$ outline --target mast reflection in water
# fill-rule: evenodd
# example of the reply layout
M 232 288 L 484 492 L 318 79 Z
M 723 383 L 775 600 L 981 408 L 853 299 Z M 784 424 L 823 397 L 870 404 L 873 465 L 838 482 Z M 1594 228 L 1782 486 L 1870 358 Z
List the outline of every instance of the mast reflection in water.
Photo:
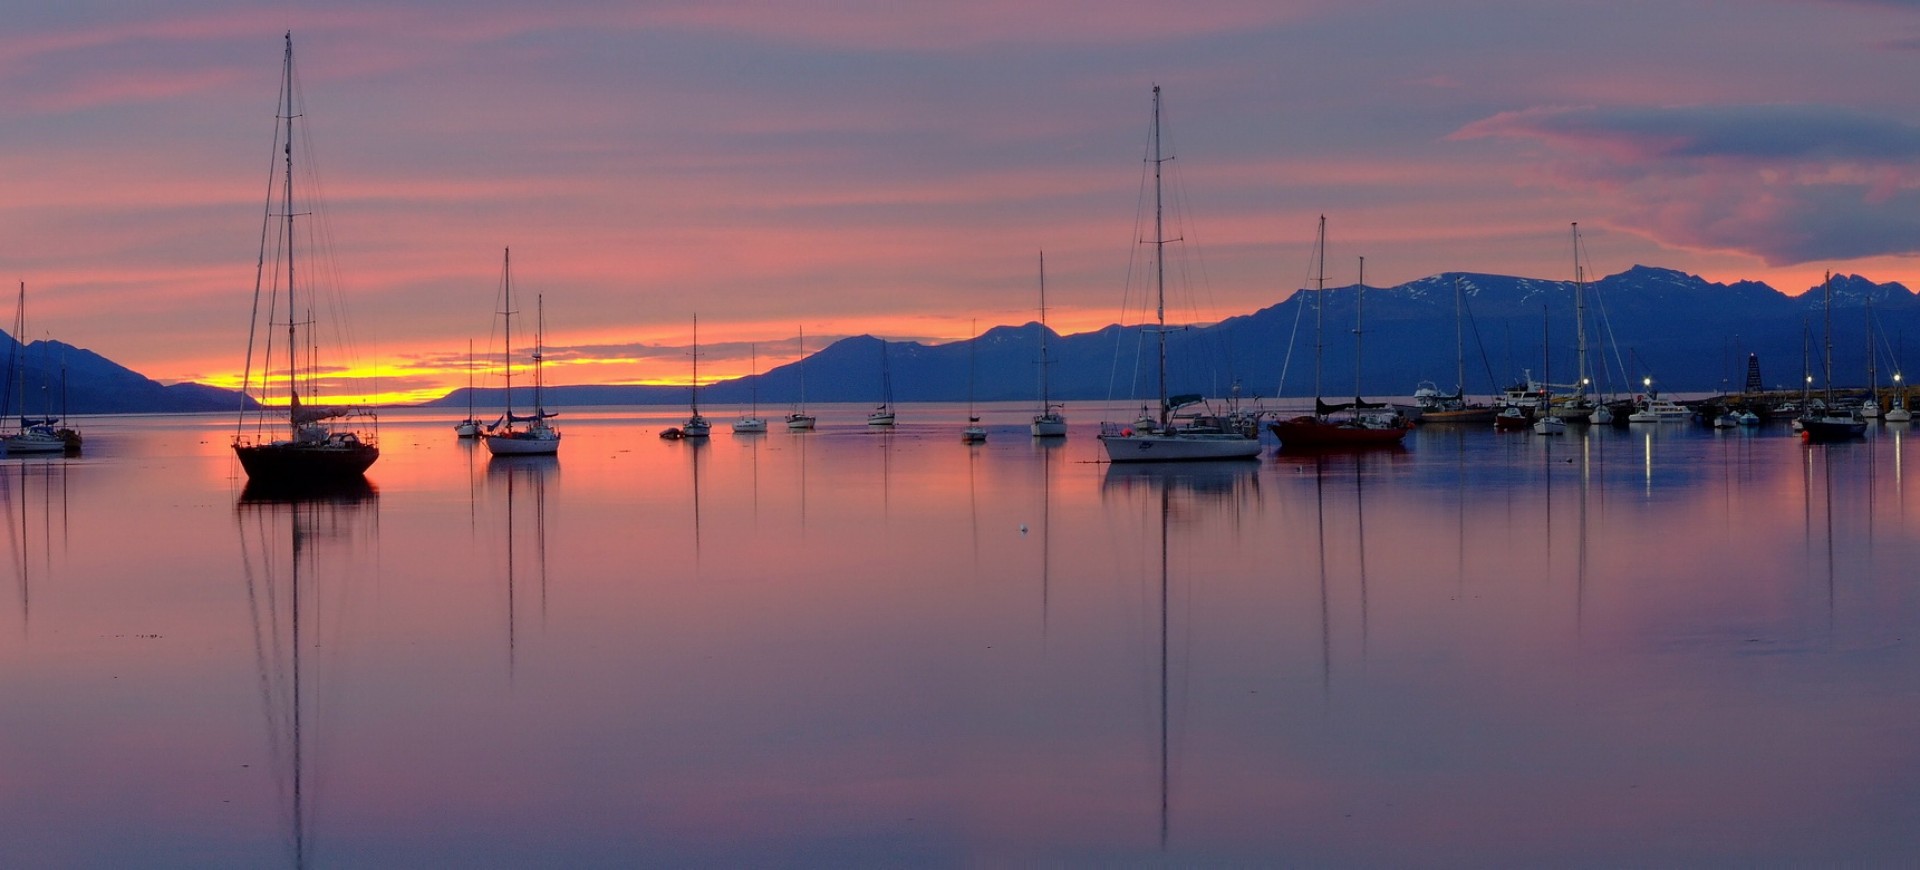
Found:
M 285 823 L 287 856 L 292 867 L 307 867 L 316 857 L 314 789 L 316 774 L 323 766 L 325 741 L 311 731 L 315 708 L 337 692 L 336 681 L 344 681 L 342 640 L 348 635 L 342 622 L 354 618 L 353 598 L 358 586 L 378 581 L 368 565 L 355 564 L 356 537 L 377 537 L 377 492 L 363 479 L 293 495 L 249 485 L 236 505 L 247 607 L 271 772 Z

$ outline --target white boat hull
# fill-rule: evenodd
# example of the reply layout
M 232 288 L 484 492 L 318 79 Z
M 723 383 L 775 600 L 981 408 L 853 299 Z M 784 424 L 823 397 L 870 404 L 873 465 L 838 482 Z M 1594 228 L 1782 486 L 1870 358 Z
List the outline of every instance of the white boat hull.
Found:
M 876 413 L 869 416 L 867 420 L 867 425 L 875 427 L 894 427 L 896 422 L 895 414 L 890 413 Z
M 558 432 L 553 432 L 550 437 L 530 437 L 522 433 L 506 435 L 488 435 L 485 440 L 491 454 L 496 456 L 517 455 L 555 455 L 560 445 L 561 437 Z
M 766 421 L 759 418 L 750 417 L 737 420 L 732 423 L 732 431 L 736 434 L 744 434 L 765 433 L 768 429 Z
M 476 421 L 469 420 L 456 424 L 454 427 L 457 437 L 462 438 L 473 438 L 478 437 L 481 433 L 481 424 Z
M 1030 426 L 1030 431 L 1033 437 L 1063 437 L 1067 435 L 1067 423 L 1062 416 L 1055 414 L 1036 416 Z
M 811 415 L 801 414 L 791 414 L 786 421 L 786 426 L 789 431 L 811 431 L 815 429 L 817 419 Z
M 1157 462 L 1223 460 L 1256 458 L 1263 448 L 1258 440 L 1233 434 L 1200 433 L 1196 434 L 1104 434 L 1099 436 L 1112 462 Z

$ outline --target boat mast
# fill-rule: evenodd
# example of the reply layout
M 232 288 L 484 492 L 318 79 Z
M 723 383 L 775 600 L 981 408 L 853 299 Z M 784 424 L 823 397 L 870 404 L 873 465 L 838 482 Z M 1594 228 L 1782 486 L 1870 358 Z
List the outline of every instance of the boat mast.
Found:
M 542 422 L 545 416 L 543 402 L 543 370 L 542 366 L 544 321 L 543 294 L 536 294 L 536 335 L 535 348 L 532 356 L 535 375 L 534 391 L 535 411 L 535 423 Z
M 1356 409 L 1362 402 L 1361 376 L 1362 360 L 1362 303 L 1364 288 L 1364 255 L 1359 260 L 1359 279 L 1356 288 L 1356 314 L 1354 332 L 1356 342 L 1355 351 L 1355 399 Z
M 1454 282 L 1456 309 L 1456 353 L 1457 373 L 1456 394 L 1464 399 L 1464 345 L 1462 319 L 1462 294 L 1460 278 L 1456 274 Z
M 1322 394 L 1322 361 L 1324 304 L 1326 217 L 1322 214 L 1319 218 L 1315 252 L 1317 259 L 1315 297 L 1315 311 L 1316 315 L 1314 369 L 1314 389 L 1317 405 Z
M 1575 264 L 1575 286 L 1577 353 L 1577 396 L 1583 399 L 1587 396 L 1589 376 L 1588 369 L 1588 349 L 1584 318 L 1584 275 L 1579 256 L 1579 243 L 1578 222 L 1572 222 L 1572 236 Z
M 1170 410 L 1168 406 L 1164 285 L 1164 245 L 1162 183 L 1162 148 L 1160 122 L 1160 87 L 1156 83 L 1153 87 L 1153 121 L 1152 140 L 1155 188 L 1155 229 L 1154 234 L 1156 278 L 1156 328 L 1158 343 L 1158 374 L 1159 424 L 1163 429 L 1169 424 Z
M 1823 279 L 1824 321 L 1824 342 L 1825 350 L 1824 371 L 1826 383 L 1825 400 L 1828 415 L 1833 413 L 1833 375 L 1831 325 L 1831 274 L 1829 271 Z
M 806 407 L 806 390 L 805 367 L 807 358 L 804 349 L 804 325 L 800 325 L 798 340 L 800 393 L 799 412 L 804 415 Z
M 510 263 L 510 248 L 504 248 L 503 253 L 502 292 L 503 308 L 500 312 L 504 321 L 504 344 L 503 357 L 505 368 L 505 396 L 506 426 L 511 429 L 513 422 L 511 399 L 512 395 L 511 332 L 511 319 L 513 312 Z
M 292 74 L 293 52 L 290 31 L 285 34 L 285 44 L 283 66 L 283 105 L 286 113 L 281 117 L 285 124 L 283 198 L 286 239 L 288 336 L 287 343 L 290 434 L 297 438 L 299 427 L 299 403 L 296 373 L 298 308 L 295 299 L 294 262 L 295 216 L 293 188 L 293 120 L 294 116 Z
M 1040 384 L 1042 400 L 1042 415 L 1050 413 L 1051 409 L 1049 385 L 1049 371 L 1050 363 L 1047 350 L 1047 335 L 1044 267 L 1044 250 L 1039 255 L 1040 336 L 1039 340 L 1040 358 Z
M 692 346 L 692 383 L 690 404 L 692 415 L 698 416 L 698 389 L 699 385 L 698 370 L 698 331 L 697 326 L 698 320 L 697 313 L 693 315 Z

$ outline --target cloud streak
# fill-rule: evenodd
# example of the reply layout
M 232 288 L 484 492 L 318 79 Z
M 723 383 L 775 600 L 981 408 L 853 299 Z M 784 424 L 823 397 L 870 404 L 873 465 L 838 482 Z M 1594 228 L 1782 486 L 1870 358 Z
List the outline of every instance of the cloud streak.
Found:
M 1453 136 L 1460 140 L 1494 138 L 1524 140 L 1540 145 L 1544 174 L 1556 181 L 1602 192 L 1614 199 L 1623 224 L 1675 245 L 1751 253 L 1773 266 L 1920 252 L 1920 132 L 1915 124 L 1846 107 L 1819 105 L 1744 105 L 1684 107 L 1553 107 L 1503 113 L 1466 125 Z

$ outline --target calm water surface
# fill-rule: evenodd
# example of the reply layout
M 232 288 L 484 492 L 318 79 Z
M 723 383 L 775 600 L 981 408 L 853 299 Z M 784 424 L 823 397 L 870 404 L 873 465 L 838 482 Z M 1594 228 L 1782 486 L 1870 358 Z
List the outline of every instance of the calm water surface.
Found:
M 822 431 L 665 443 L 655 435 L 678 411 L 569 412 L 559 460 L 492 461 L 436 415 L 388 414 L 370 490 L 298 503 L 247 498 L 226 445 L 232 423 L 215 417 L 92 419 L 85 459 L 0 462 L 9 586 L 0 613 L 0 866 L 529 866 L 1156 863 L 1375 865 L 1893 864 L 1920 850 L 1920 592 L 1920 525 L 1905 426 L 1876 427 L 1864 443 L 1807 447 L 1778 427 L 1733 434 L 1674 424 L 1548 438 L 1444 429 L 1416 431 L 1404 451 L 1165 469 L 1102 465 L 1089 407 L 1064 445 L 1033 442 L 1020 408 L 994 408 L 987 445 L 959 444 L 960 409 L 908 406 L 894 435 L 868 433 L 857 408 L 821 408 Z

